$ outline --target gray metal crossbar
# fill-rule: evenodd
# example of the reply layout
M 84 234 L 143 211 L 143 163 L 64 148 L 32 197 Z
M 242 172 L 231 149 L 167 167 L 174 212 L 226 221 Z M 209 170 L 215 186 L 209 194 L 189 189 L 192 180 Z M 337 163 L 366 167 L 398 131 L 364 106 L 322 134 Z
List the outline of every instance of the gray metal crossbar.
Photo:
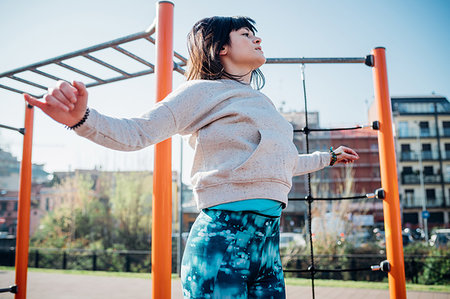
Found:
M 63 79 L 54 74 L 38 69 L 45 66 L 56 65 L 74 73 L 80 74 L 95 81 L 87 84 L 86 87 L 91 87 L 127 79 L 154 73 L 155 69 L 154 64 L 123 48 L 119 45 L 133 41 L 144 39 L 149 41 L 155 45 L 155 40 L 152 36 L 155 32 L 155 22 L 147 30 L 93 46 L 69 53 L 39 62 L 5 72 L 0 74 L 0 78 L 7 78 L 44 90 L 43 94 L 33 94 L 27 91 L 16 88 L 8 84 L 0 84 L 0 88 L 21 94 L 26 92 L 35 97 L 39 98 L 43 96 L 47 90 L 47 87 L 30 80 L 20 77 L 20 73 L 30 71 L 36 75 L 51 79 L 57 81 Z M 145 70 L 129 73 L 111 64 L 91 55 L 91 54 L 106 49 L 112 49 L 119 53 L 132 59 L 145 66 Z M 107 78 L 106 79 L 66 63 L 64 61 L 78 57 L 82 57 L 91 61 L 107 69 L 111 70 L 120 75 Z M 184 75 L 184 67 L 187 63 L 187 59 L 175 51 L 173 56 L 181 62 L 178 63 L 174 61 L 174 70 Z

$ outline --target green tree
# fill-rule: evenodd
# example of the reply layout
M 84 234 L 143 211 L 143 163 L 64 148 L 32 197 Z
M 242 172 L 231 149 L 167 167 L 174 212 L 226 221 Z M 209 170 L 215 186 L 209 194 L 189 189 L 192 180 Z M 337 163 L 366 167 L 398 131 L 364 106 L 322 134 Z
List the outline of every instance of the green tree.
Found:
M 150 173 L 137 172 L 119 173 L 101 172 L 97 174 L 79 174 L 65 178 L 52 189 L 56 201 L 54 209 L 41 220 L 40 228 L 32 238 L 32 246 L 41 247 L 72 248 L 95 249 L 99 250 L 114 249 L 150 249 L 152 183 L 152 177 Z
M 115 183 L 114 188 L 111 188 L 110 201 L 111 201 L 112 213 L 117 225 L 117 234 L 118 238 L 116 242 L 124 245 L 125 249 L 149 249 L 150 243 L 151 221 L 152 185 L 152 177 L 150 173 L 144 174 L 140 172 L 134 173 L 117 173 L 115 176 Z

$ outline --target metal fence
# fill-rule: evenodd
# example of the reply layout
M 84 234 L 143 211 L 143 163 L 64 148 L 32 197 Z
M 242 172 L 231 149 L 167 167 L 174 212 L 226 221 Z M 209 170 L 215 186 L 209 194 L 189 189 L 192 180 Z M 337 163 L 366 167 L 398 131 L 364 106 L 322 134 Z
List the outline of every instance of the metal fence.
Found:
M 124 272 L 134 272 L 149 273 L 151 268 L 151 251 L 129 251 L 115 250 L 99 251 L 95 250 L 32 248 L 29 254 L 29 267 L 42 268 L 99 271 Z M 348 269 L 363 268 L 378 264 L 387 258 L 383 255 L 359 254 L 357 255 L 315 255 L 315 264 L 317 269 Z M 405 271 L 407 282 L 418 283 L 418 279 L 430 262 L 437 259 L 444 261 L 449 258 L 445 256 L 433 256 L 405 255 Z M 357 281 L 382 281 L 387 279 L 387 274 L 381 271 L 365 271 L 361 272 L 342 272 L 316 273 L 316 279 L 352 280 Z M 306 270 L 310 263 L 310 255 L 282 255 L 284 269 Z M 13 248 L 6 250 L 0 250 L 0 266 L 14 266 L 15 253 Z M 284 274 L 287 277 L 310 278 L 310 274 L 306 272 Z M 172 258 L 172 272 L 176 273 L 177 258 L 175 249 Z

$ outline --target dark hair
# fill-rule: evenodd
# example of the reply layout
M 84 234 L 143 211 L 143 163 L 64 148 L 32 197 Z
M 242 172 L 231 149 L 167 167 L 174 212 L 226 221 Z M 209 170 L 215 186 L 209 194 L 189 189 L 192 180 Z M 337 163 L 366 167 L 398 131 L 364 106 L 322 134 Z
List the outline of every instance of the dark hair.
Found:
M 224 77 L 238 81 L 242 80 L 242 76 L 230 74 L 225 71 L 220 59 L 219 53 L 224 45 L 230 45 L 230 32 L 238 30 L 242 28 L 247 28 L 255 34 L 256 30 L 255 23 L 251 18 L 239 16 L 231 17 L 224 17 L 215 16 L 208 18 L 204 18 L 196 23 L 188 35 L 188 44 L 189 58 L 187 64 L 187 69 L 186 74 L 187 80 L 203 79 L 210 80 L 216 80 Z M 264 86 L 265 82 L 264 76 L 260 70 L 257 69 L 252 71 L 251 78 L 251 82 L 254 87 L 259 90 Z

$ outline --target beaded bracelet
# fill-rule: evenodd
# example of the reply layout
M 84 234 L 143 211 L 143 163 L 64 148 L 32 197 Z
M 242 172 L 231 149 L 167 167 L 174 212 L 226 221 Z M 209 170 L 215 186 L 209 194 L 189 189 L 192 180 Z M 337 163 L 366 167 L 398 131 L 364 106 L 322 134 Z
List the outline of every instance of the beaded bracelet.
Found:
M 89 106 L 88 108 L 87 106 L 86 111 L 83 117 L 78 123 L 73 126 L 70 127 L 66 125 L 65 127 L 69 130 L 73 130 L 81 126 L 87 119 L 89 115 L 90 111 Z
M 333 166 L 336 162 L 337 160 L 337 156 L 334 152 L 332 147 L 330 147 L 331 160 L 329 166 Z

